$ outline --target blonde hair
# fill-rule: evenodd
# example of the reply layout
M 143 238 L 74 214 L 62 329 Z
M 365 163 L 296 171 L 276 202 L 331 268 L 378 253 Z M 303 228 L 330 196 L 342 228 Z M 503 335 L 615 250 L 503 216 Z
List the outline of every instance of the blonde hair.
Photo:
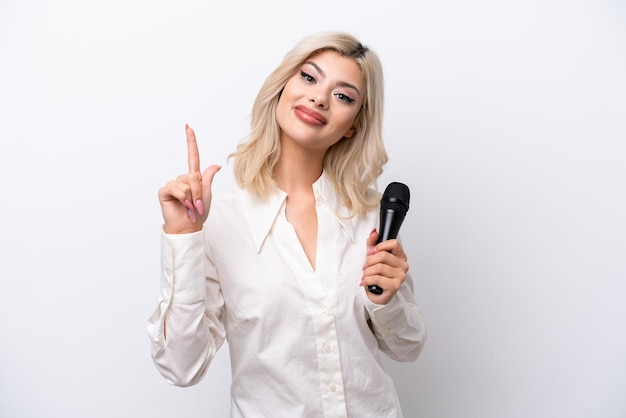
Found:
M 384 99 L 382 66 L 376 54 L 349 34 L 338 32 L 323 32 L 305 38 L 286 54 L 281 64 L 268 76 L 260 90 L 253 105 L 251 120 L 251 131 L 249 139 L 239 145 L 236 151 L 228 157 L 235 157 L 234 172 L 235 178 L 240 186 L 264 198 L 277 188 L 272 173 L 280 155 L 280 128 L 275 118 L 276 108 L 282 91 L 288 81 L 308 58 L 327 50 L 333 50 L 346 57 L 352 58 L 360 67 L 365 85 L 365 96 L 363 104 L 354 122 L 356 132 L 349 140 L 343 139 L 328 149 L 324 161 L 324 171 L 334 185 L 341 200 L 352 211 L 361 215 L 376 207 L 379 196 L 369 191 L 372 187 L 376 188 L 376 181 L 381 174 L 388 159 L 382 138 L 383 103 Z

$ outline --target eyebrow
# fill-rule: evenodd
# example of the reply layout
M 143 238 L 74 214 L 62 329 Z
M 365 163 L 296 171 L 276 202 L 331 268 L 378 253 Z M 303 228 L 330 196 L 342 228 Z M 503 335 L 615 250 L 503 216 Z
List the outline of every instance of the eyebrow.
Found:
M 338 81 L 338 83 L 337 83 L 339 86 L 354 89 L 357 93 L 357 94 L 361 95 L 361 94 L 358 88 L 354 85 L 350 83 L 343 81 Z M 326 75 L 324 71 L 314 62 L 310 61 L 307 61 L 303 64 L 308 64 L 312 66 L 324 77 L 326 77 Z

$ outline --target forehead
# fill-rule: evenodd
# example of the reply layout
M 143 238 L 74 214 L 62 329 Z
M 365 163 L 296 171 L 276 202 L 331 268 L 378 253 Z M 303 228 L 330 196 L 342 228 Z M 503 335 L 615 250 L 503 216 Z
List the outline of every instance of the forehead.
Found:
M 309 64 L 313 64 L 321 70 L 326 77 L 332 78 L 338 81 L 348 82 L 352 84 L 356 84 L 361 90 L 364 86 L 364 78 L 359 64 L 352 58 L 344 56 L 333 50 L 325 50 L 313 55 L 306 59 L 303 65 Z

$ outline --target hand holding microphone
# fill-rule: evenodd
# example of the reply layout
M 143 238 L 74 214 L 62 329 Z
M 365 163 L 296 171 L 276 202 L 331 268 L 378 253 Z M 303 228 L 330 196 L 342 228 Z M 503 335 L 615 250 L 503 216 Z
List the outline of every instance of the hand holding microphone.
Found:
M 364 267 L 362 285 L 366 285 L 372 302 L 386 304 L 396 292 L 405 279 L 408 268 L 407 257 L 398 241 L 396 240 L 398 233 L 409 207 L 410 193 L 408 187 L 402 183 L 392 182 L 387 187 L 381 199 L 379 228 L 378 237 L 374 231 L 367 240 L 368 253 Z

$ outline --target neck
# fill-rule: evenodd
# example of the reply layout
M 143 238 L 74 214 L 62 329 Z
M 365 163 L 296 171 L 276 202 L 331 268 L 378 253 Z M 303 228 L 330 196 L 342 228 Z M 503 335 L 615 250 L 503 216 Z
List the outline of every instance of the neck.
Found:
M 314 152 L 300 148 L 294 149 L 288 146 L 291 149 L 282 148 L 280 157 L 274 169 L 274 176 L 279 188 L 288 194 L 294 192 L 305 190 L 310 190 L 313 183 L 318 180 L 322 173 L 325 152 Z

